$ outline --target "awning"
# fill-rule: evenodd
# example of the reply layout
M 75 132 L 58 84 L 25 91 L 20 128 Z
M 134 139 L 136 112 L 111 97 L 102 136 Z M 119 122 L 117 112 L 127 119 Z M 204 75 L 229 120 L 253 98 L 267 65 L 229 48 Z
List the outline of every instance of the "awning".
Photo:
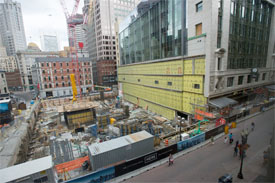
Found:
M 268 89 L 268 90 L 273 92 L 274 90 L 275 92 L 275 85 L 268 85 L 270 86 L 266 86 L 264 87 Z
M 221 108 L 228 107 L 226 106 L 237 104 L 238 102 L 232 99 L 225 97 L 220 98 L 214 99 L 209 101 L 209 104 L 215 107 Z

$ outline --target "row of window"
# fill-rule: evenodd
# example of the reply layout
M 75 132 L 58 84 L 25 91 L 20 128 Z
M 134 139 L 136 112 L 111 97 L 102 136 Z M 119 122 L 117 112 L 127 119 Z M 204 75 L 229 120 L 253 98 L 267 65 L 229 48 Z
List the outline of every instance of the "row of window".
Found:
M 234 84 L 234 77 L 228 77 L 227 80 L 227 87 L 232 87 Z M 242 85 L 244 80 L 244 76 L 238 76 L 238 83 L 236 84 L 241 85 Z M 251 83 L 252 81 L 252 75 L 248 75 L 247 78 L 247 83 Z M 263 82 L 266 78 L 266 73 L 263 73 L 262 76 L 261 80 L 262 79 Z M 255 78 L 255 82 L 258 82 L 259 80 L 259 76 L 256 76 Z
M 85 75 L 85 78 L 91 78 L 91 76 L 89 75 Z M 48 75 L 48 81 L 51 81 L 51 77 L 49 76 Z M 55 76 L 55 80 L 58 80 L 58 78 L 59 77 Z M 47 81 L 47 78 L 45 77 L 44 76 L 44 81 Z M 64 80 L 64 76 L 61 76 L 61 79 Z M 70 77 L 68 74 L 67 79 L 70 79 Z M 82 75 L 78 76 L 81 78 L 82 78 Z
M 44 67 L 44 65 L 48 67 L 49 67 L 50 63 L 46 62 L 48 63 L 41 63 L 41 67 Z M 83 65 L 90 65 L 90 62 L 83 62 L 82 66 Z M 59 66 L 62 67 L 63 65 L 63 63 L 61 62 L 59 62 Z M 53 63 L 54 68 L 56 66 L 58 65 L 55 63 Z M 68 63 L 67 61 L 66 66 L 69 66 L 69 62 Z M 73 66 L 75 66 L 75 63 L 72 63 Z M 80 67 L 80 62 L 78 64 Z M 64 65 L 65 67 L 65 62 Z
M 62 87 L 71 86 L 71 82 L 68 82 L 67 84 L 63 82 L 62 83 L 61 85 Z M 44 84 L 44 88 L 46 89 L 47 88 L 53 88 L 52 84 L 51 83 L 49 84 Z M 92 81 L 90 80 L 88 81 L 87 79 L 85 82 L 86 85 L 91 84 L 92 84 Z M 55 86 L 58 87 L 59 87 L 59 83 L 55 83 Z M 84 84 L 82 83 L 84 82 L 80 81 L 80 85 Z
M 90 68 L 86 69 L 85 67 L 84 71 L 86 72 L 92 70 Z M 47 72 L 44 70 L 42 70 L 42 73 L 44 74 Z M 67 69 L 66 72 L 69 73 L 70 71 L 70 69 Z M 76 69 L 73 69 L 72 72 L 76 72 Z M 63 69 L 62 70 L 61 68 L 60 73 L 63 73 Z M 57 70 L 54 70 L 54 73 L 57 73 Z M 80 70 L 79 68 L 79 72 L 82 72 L 81 68 Z M 48 75 L 50 73 L 49 69 L 48 71 Z

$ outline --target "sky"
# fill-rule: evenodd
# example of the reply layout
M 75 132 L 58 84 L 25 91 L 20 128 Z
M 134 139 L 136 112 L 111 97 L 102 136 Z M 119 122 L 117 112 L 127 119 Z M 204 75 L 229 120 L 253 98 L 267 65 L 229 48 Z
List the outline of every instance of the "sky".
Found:
M 62 50 L 64 46 L 68 46 L 68 42 L 67 29 L 65 17 L 64 12 L 59 0 L 12 0 L 21 3 L 25 32 L 27 43 L 32 42 L 36 43 L 41 49 L 40 36 L 44 34 L 51 35 L 57 35 L 58 40 L 59 44 L 59 50 Z M 67 6 L 69 13 L 71 13 L 74 4 L 74 0 L 64 0 Z M 80 4 L 78 10 L 79 13 L 81 13 L 84 2 L 84 0 L 80 0 Z

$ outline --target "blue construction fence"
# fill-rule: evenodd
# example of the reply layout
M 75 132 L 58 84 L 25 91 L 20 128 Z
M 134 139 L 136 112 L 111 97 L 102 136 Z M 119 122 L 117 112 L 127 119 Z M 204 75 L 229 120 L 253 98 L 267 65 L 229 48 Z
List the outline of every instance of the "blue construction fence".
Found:
M 224 131 L 224 125 L 218 127 L 190 138 L 164 148 L 134 159 L 126 161 L 126 162 L 119 164 L 115 166 L 93 172 L 89 174 L 67 181 L 65 182 L 70 183 L 79 183 L 77 182 L 86 183 L 95 183 L 104 182 L 120 176 L 126 174 L 160 160 L 166 158 L 171 154 L 174 154 L 181 151 L 185 150 L 201 143 L 208 139 L 221 133 Z

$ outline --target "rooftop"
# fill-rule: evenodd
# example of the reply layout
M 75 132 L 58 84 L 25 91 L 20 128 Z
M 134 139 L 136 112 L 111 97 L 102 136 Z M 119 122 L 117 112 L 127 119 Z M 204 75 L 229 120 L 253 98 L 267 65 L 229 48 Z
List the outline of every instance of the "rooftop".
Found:
M 125 136 L 124 136 L 114 139 L 100 143 L 95 143 L 88 147 L 91 153 L 91 155 L 95 155 L 99 154 L 115 149 L 129 145 L 139 141 L 153 137 L 151 134 L 144 130 L 139 132 Z
M 38 172 L 52 168 L 53 165 L 51 156 L 47 156 L 47 157 L 42 158 L 27 162 L 13 166 L 7 168 L 1 169 L 0 168 L 0 172 L 1 182 L 9 182 L 23 177 L 31 175 Z
M 40 58 L 36 58 L 35 61 L 38 62 L 71 62 L 72 60 L 72 58 L 66 57 L 38 57 Z M 80 62 L 87 61 L 91 61 L 91 59 L 87 57 L 81 57 L 77 59 L 79 60 L 77 61 L 82 61 Z

